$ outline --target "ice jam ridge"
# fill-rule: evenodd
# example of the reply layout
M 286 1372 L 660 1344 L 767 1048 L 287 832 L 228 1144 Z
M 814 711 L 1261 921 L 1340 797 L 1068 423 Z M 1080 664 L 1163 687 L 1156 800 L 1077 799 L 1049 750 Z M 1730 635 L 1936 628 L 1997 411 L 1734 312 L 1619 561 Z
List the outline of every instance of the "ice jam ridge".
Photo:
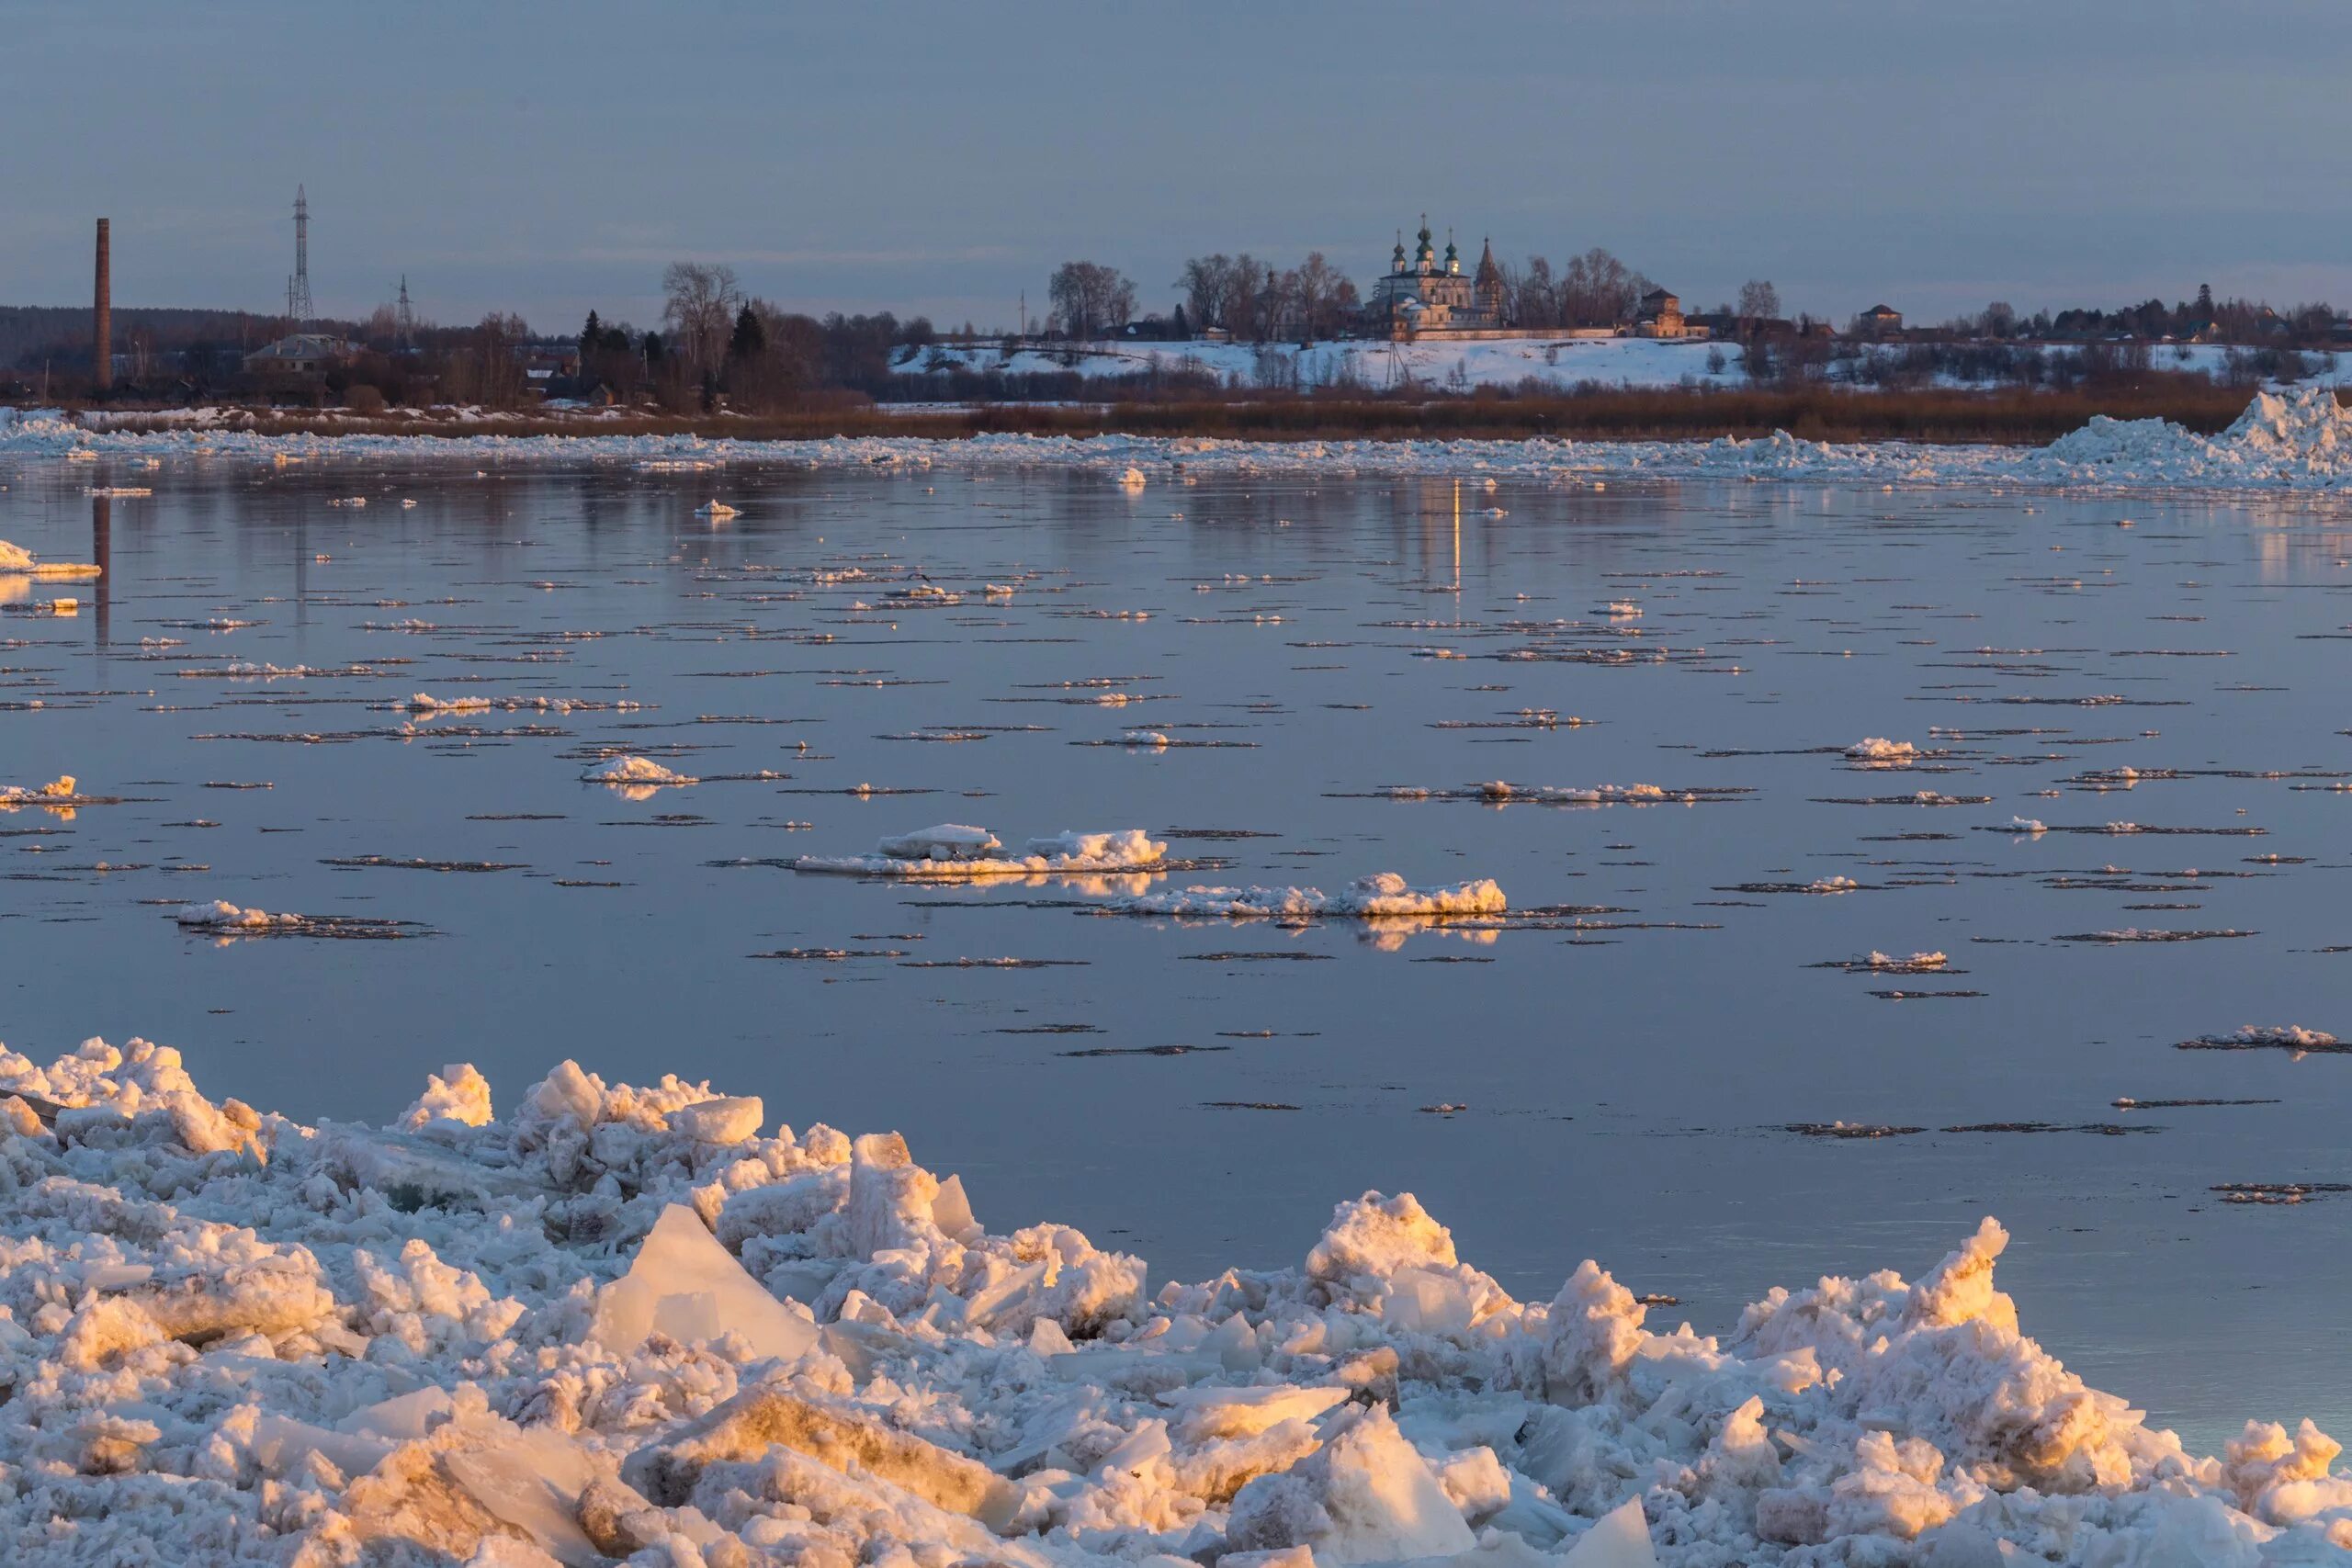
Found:
M 1993 1270 L 2008 1237 L 1989 1219 L 1914 1283 L 1888 1272 L 1768 1292 L 1724 1337 L 1652 1329 L 1643 1303 L 1589 1260 L 1546 1303 L 1521 1303 L 1457 1256 L 1451 1234 L 1408 1193 L 1343 1201 L 1299 1267 L 1153 1284 L 1145 1262 L 1048 1223 L 1000 1234 L 980 1224 L 958 1179 L 922 1169 L 899 1136 L 771 1126 L 763 1102 L 675 1079 L 629 1088 L 561 1063 L 501 1119 L 480 1073 L 453 1064 L 390 1125 L 309 1125 L 202 1094 L 172 1048 L 92 1041 L 46 1066 L 0 1048 L 0 1359 L 12 1419 L 0 1425 L 0 1538 L 11 1561 L 182 1562 L 827 1564 L 1285 1564 L 1443 1562 L 1460 1568 L 1777 1562 L 2305 1562 L 2352 1549 L 2352 1491 L 2324 1433 L 2255 1423 L 2218 1458 L 2198 1458 L 2025 1338 Z

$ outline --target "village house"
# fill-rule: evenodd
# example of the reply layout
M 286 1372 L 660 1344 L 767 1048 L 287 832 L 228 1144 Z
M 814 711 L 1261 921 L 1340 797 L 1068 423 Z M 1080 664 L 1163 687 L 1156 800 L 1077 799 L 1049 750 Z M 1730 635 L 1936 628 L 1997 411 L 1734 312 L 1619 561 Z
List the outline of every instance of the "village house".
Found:
M 1878 338 L 1897 338 L 1903 333 L 1903 318 L 1901 313 L 1882 302 L 1860 313 L 1857 320 L 1857 326 L 1862 333 Z
M 328 333 L 297 332 L 243 356 L 243 367 L 249 375 L 283 378 L 321 377 L 334 365 L 347 361 L 360 351 L 360 346 Z
M 1634 336 L 1658 339 L 1684 339 L 1709 335 L 1707 328 L 1690 322 L 1682 312 L 1679 297 L 1660 287 L 1644 296 L 1637 305 L 1634 325 Z

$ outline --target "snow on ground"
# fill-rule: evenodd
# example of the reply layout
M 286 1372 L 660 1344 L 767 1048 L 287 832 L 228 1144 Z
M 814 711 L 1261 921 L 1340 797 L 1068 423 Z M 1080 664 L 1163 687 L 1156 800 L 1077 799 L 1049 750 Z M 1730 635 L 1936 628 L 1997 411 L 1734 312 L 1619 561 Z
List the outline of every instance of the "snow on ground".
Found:
M 1315 344 L 1092 343 L 1064 348 L 1024 347 L 1007 356 L 1000 346 L 956 347 L 944 344 L 900 350 L 893 368 L 909 373 L 948 369 L 1014 375 L 1069 374 L 1106 378 L 1181 371 L 1208 374 L 1229 385 L 1283 388 L 1351 385 L 1381 391 L 1405 384 L 1439 391 L 1490 386 L 1515 388 L 1528 379 L 1566 389 L 1589 385 L 1621 389 L 1747 386 L 1741 344 L 1730 342 L 1561 336 L 1395 344 L 1362 341 Z M 2222 377 L 2229 369 L 2231 348 L 2222 344 L 2183 344 L 2154 347 L 2151 360 L 2160 369 Z M 2307 355 L 2321 384 L 2352 382 L 2352 359 L 2321 352 Z M 1900 360 L 1907 346 L 1900 344 L 1839 344 L 1879 361 Z M 2072 344 L 2056 344 L 2038 346 L 2053 359 L 2078 354 Z M 1952 387 L 1981 385 L 1943 374 L 1936 384 Z
M 985 829 L 952 823 L 881 839 L 873 853 L 841 857 L 800 856 L 791 863 L 797 872 L 950 880 L 1048 874 L 1126 873 L 1153 870 L 1164 863 L 1167 846 L 1138 829 L 1091 832 L 1070 831 L 1029 840 L 1022 855 L 1001 854 L 1001 841 Z
M 1521 1303 L 1458 1256 L 1450 1232 L 1408 1194 L 1343 1201 L 1300 1266 L 1182 1283 L 1050 1223 L 996 1232 L 978 1220 L 959 1181 L 919 1168 L 899 1136 L 769 1126 L 764 1105 L 677 1080 L 615 1086 L 564 1062 L 499 1119 L 479 1072 L 452 1064 L 392 1125 L 303 1124 L 199 1092 L 175 1051 L 135 1040 L 120 1050 L 96 1040 L 48 1066 L 0 1050 L 0 1366 L 11 1419 L 0 1424 L 0 1557 L 51 1564 L 582 1565 L 622 1559 L 651 1568 L 1306 1568 L 1404 1561 L 1461 1568 L 1727 1568 L 1733 1564 L 2253 1564 L 2342 1561 L 2352 1549 L 2352 1488 L 2325 1434 L 2252 1422 L 2218 1459 L 2193 1456 L 2120 1398 L 2087 1387 L 2025 1335 L 1993 1271 L 2008 1238 L 1989 1218 L 1915 1282 L 1889 1272 L 1769 1292 L 1722 1337 L 1654 1325 L 1629 1290 L 1588 1260 L 1548 1303 Z
M 1314 387 L 1350 384 L 1383 390 L 1407 383 L 1436 390 L 1483 386 L 1514 387 L 1529 378 L 1566 388 L 1588 384 L 1626 388 L 1668 388 L 1687 385 L 1745 386 L 1738 345 L 1650 339 L 1560 337 L 1393 344 L 1369 341 L 1256 344 L 1243 343 L 1089 344 L 1070 349 L 1023 348 L 1007 357 L 998 346 L 926 348 L 904 351 L 894 367 L 906 372 L 947 368 L 1013 375 L 1080 374 L 1091 378 L 1116 378 L 1158 372 L 1202 372 L 1239 386 Z
M 2163 420 L 2117 421 L 2101 416 L 2046 447 L 1945 446 L 1897 442 L 1835 445 L 1775 435 L 1705 442 L 1391 441 L 1267 443 L 1122 435 L 1085 438 L 987 435 L 955 441 L 870 436 L 758 443 L 688 436 L 497 436 L 265 435 L 197 428 L 141 434 L 87 429 L 55 412 L 0 411 L 0 457 L 212 455 L 252 457 L 430 460 L 458 463 L 621 461 L 660 465 L 770 462 L 917 472 L 939 468 L 1004 470 L 1045 464 L 1092 472 L 1118 484 L 1131 469 L 1162 484 L 1204 475 L 1302 472 L 1344 476 L 1440 475 L 1577 484 L 1623 478 L 1836 481 L 1905 486 L 1954 484 L 2260 491 L 2352 489 L 2352 419 L 2324 387 L 2256 395 L 2244 415 L 2222 434 L 2202 437 Z M 1152 491 L 1127 486 L 1138 501 Z

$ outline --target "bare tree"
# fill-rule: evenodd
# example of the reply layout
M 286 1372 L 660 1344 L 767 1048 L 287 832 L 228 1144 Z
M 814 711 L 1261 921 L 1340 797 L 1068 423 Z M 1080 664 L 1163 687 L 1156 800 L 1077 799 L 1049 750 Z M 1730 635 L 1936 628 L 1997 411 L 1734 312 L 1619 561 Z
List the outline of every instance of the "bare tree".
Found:
M 526 381 L 525 369 L 519 356 L 529 338 L 529 327 L 520 316 L 492 312 L 469 333 L 450 359 L 447 377 L 452 394 L 460 400 L 495 409 L 513 407 L 520 401 Z
M 1136 293 L 1133 284 L 1114 268 L 1090 262 L 1066 262 L 1054 272 L 1049 283 L 1049 298 L 1062 331 L 1073 340 L 1089 340 L 1121 329 L 1135 315 Z
M 1648 282 L 1605 249 L 1597 247 L 1568 261 L 1561 275 L 1559 288 L 1561 323 L 1567 326 L 1614 326 L 1629 320 Z
M 1351 281 L 1329 265 L 1322 252 L 1310 252 L 1301 265 L 1287 276 L 1297 332 L 1305 342 L 1338 335 L 1354 309 L 1355 290 Z
M 1751 279 L 1742 285 L 1738 296 L 1736 313 L 1744 321 L 1752 322 L 1778 319 L 1781 313 L 1781 307 L 1777 289 L 1770 280 Z
M 721 362 L 737 314 L 745 300 L 732 267 L 726 265 L 683 262 L 672 263 L 663 275 L 664 320 L 673 330 L 673 348 L 681 352 L 695 374 L 717 370 Z
M 1515 276 L 1507 273 L 1509 308 L 1514 323 L 1522 328 L 1544 330 L 1562 325 L 1560 289 L 1554 279 L 1550 262 L 1542 254 L 1530 255 L 1525 271 Z
M 1223 325 L 1233 295 L 1236 267 L 1233 259 L 1220 253 L 1187 260 L 1175 286 L 1185 292 L 1185 309 L 1195 329 Z
M 1281 332 L 1285 302 L 1283 275 L 1270 264 L 1262 263 L 1245 252 L 1232 259 L 1229 288 L 1222 324 L 1237 337 L 1262 343 Z

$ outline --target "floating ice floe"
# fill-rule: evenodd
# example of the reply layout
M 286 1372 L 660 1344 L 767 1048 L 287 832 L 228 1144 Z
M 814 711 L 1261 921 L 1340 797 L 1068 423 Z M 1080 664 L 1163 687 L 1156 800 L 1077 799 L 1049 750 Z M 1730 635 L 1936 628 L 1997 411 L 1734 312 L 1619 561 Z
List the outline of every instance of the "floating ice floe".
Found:
M 1379 873 L 1358 878 L 1339 895 L 1302 886 L 1205 886 L 1139 895 L 1114 900 L 1104 907 L 1114 912 L 1131 915 L 1243 919 L 1393 918 L 1439 918 L 1501 915 L 1509 911 L 1505 894 L 1491 878 L 1452 884 L 1415 887 L 1396 873 Z
M 73 775 L 61 775 L 49 783 L 39 786 L 0 785 L 0 808 L 26 805 L 35 805 L 77 800 L 77 779 Z
M 585 775 L 586 781 L 630 789 L 650 789 L 662 786 L 693 785 L 700 782 L 696 777 L 679 773 L 648 758 L 635 755 L 625 755 L 614 759 Z
M 713 499 L 695 510 L 695 515 L 715 521 L 722 521 L 737 517 L 740 513 L 737 508 Z
M 1158 869 L 1165 863 L 1167 845 L 1135 829 L 1108 831 L 1070 831 L 1028 840 L 1023 854 L 1006 854 L 1001 841 L 986 829 L 956 824 L 943 824 L 879 840 L 873 853 L 841 857 L 800 856 L 789 863 L 800 872 L 947 880 L 1046 874 L 1138 872 Z
M 1919 749 L 1911 742 L 1892 740 L 1883 738 L 1867 738 L 1845 749 L 1844 755 L 1851 760 L 1878 763 L 1894 763 L 1915 760 L 1920 755 Z
M 304 917 L 295 914 L 273 913 L 255 908 L 242 908 L 224 899 L 208 903 L 190 904 L 178 908 L 174 918 L 181 926 L 223 930 L 254 931 L 297 926 L 303 922 Z
M 432 931 L 413 922 L 371 917 L 323 916 L 270 912 L 257 908 L 244 908 L 226 900 L 187 904 L 174 912 L 174 919 L 185 930 L 216 935 L 224 944 L 235 939 L 250 937 L 295 937 L 345 940 L 392 940 L 433 935 Z
M 1838 968 L 1850 972 L 1882 974 L 1912 974 L 1933 973 L 1944 970 L 1949 963 L 1948 955 L 1940 951 L 1917 951 L 1906 956 L 1899 956 L 1873 950 L 1862 958 L 1834 962 L 1819 966 Z
M 2328 1562 L 2352 1547 L 2352 1483 L 2320 1430 L 2253 1422 L 2215 1458 L 2195 1457 L 2121 1397 L 2089 1387 L 2029 1337 L 1993 1275 L 2009 1237 L 1990 1219 L 1916 1281 L 1889 1271 L 1770 1292 L 1721 1337 L 1656 1328 L 1634 1293 L 1589 1260 L 1547 1302 L 1521 1302 L 1458 1256 L 1451 1232 L 1408 1194 L 1343 1201 L 1299 1265 L 1151 1286 L 1145 1263 L 1050 1223 L 1000 1234 L 979 1224 L 959 1183 L 920 1168 L 898 1135 L 763 1130 L 764 1109 L 673 1077 L 633 1089 L 561 1064 L 501 1119 L 471 1066 L 447 1066 L 395 1125 L 301 1124 L 202 1094 L 170 1048 L 94 1041 L 45 1066 L 0 1049 L 0 1147 L 19 1183 L 0 1213 L 0 1347 L 16 1368 L 0 1463 L 31 1483 L 0 1489 L 0 1538 L 26 1562 L 273 1562 L 726 1565 L 993 1562 L 1012 1568 L 1296 1568 L 1411 1562 L 1436 1568 L 1727 1568 L 1731 1564 L 2278 1564 Z
M 2280 1050 L 2296 1055 L 2352 1053 L 2352 1046 L 2345 1045 L 2334 1033 L 2295 1025 L 2256 1026 L 2246 1025 L 2226 1034 L 2211 1034 L 2179 1043 L 2179 1049 L 2216 1051 Z
M 96 578 L 103 574 L 103 568 L 93 563 L 43 562 L 31 552 L 5 539 L 0 539 L 0 576 L 28 577 L 44 580 L 74 580 Z M 6 423 L 0 421 L 0 446 L 5 446 Z
M 437 699 L 424 692 L 417 692 L 398 706 L 407 711 L 419 714 L 450 714 L 488 712 L 492 705 L 489 699 L 477 696 L 469 696 L 451 699 Z

